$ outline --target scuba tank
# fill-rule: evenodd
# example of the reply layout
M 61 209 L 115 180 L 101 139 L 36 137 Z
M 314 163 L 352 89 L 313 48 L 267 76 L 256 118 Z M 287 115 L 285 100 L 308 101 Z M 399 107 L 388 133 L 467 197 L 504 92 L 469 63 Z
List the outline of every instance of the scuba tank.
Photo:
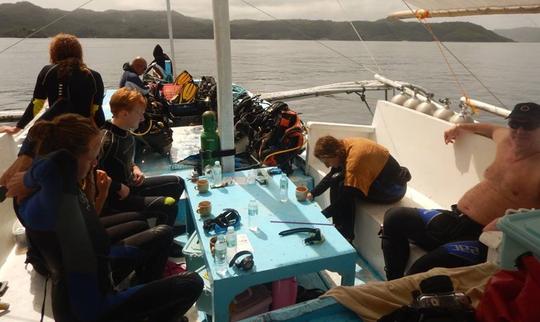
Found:
M 216 120 L 216 114 L 212 111 L 207 111 L 202 114 L 203 131 L 200 136 L 201 148 L 200 153 L 202 170 L 204 171 L 207 166 L 212 167 L 216 161 L 220 161 L 219 157 L 213 156 L 213 153 L 220 151 L 220 142 L 218 134 L 216 130 L 217 129 Z

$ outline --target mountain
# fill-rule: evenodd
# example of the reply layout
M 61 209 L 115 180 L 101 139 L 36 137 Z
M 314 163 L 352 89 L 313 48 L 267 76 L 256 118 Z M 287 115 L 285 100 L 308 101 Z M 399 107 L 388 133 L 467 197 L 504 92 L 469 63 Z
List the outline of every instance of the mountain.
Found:
M 521 27 L 523 28 L 506 29 L 494 30 L 494 32 L 502 36 L 513 40 L 519 42 L 540 42 L 540 28 L 536 27 Z
M 33 37 L 49 37 L 61 32 L 71 33 L 83 38 L 167 38 L 167 19 L 164 11 L 137 10 L 129 11 L 108 10 L 103 12 L 79 9 L 58 22 L 39 32 Z M 357 36 L 347 22 L 337 22 L 325 20 L 308 20 L 294 19 L 275 21 L 240 20 L 231 21 L 231 38 L 236 39 L 283 39 L 306 40 L 320 39 L 329 40 L 357 40 Z M 33 31 L 68 13 L 58 9 L 45 9 L 27 2 L 0 4 L 0 37 L 25 37 Z M 360 21 L 353 22 L 364 40 L 379 41 L 431 41 L 432 37 L 420 24 L 413 22 L 379 20 L 374 22 Z M 432 24 L 433 31 L 441 41 L 480 42 L 506 42 L 513 41 L 475 24 L 456 22 Z M 177 12 L 172 12 L 174 38 L 198 38 L 209 39 L 213 38 L 212 20 L 188 17 Z

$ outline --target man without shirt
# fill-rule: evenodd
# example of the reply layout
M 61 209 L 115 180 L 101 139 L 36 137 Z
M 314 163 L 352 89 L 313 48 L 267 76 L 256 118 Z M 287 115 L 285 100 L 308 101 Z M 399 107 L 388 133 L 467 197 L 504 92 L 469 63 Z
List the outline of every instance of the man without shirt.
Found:
M 472 132 L 492 139 L 496 145 L 496 156 L 492 164 L 486 169 L 483 180 L 465 193 L 452 210 L 407 208 L 403 207 L 391 208 L 385 215 L 383 225 L 382 246 L 385 262 L 385 268 L 388 280 L 402 277 L 409 257 L 409 240 L 429 252 L 417 260 L 407 272 L 408 275 L 429 270 L 434 267 L 456 267 L 477 264 L 486 260 L 487 248 L 477 240 L 485 226 L 493 227 L 498 219 L 509 209 L 526 208 L 540 208 L 540 105 L 533 103 L 521 103 L 516 105 L 508 118 L 508 127 L 489 124 L 459 124 L 444 132 L 445 144 L 454 143 L 461 133 Z

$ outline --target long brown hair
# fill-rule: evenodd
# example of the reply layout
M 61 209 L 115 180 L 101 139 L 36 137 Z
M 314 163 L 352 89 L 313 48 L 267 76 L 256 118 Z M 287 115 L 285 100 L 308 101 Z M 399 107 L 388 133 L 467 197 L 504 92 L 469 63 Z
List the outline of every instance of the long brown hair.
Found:
M 89 72 L 89 71 L 83 61 L 83 54 L 82 47 L 76 36 L 70 34 L 60 33 L 52 38 L 49 48 L 50 62 L 59 66 L 58 74 L 60 79 L 68 78 L 75 70 L 79 70 Z
M 99 130 L 90 119 L 76 114 L 65 114 L 55 118 L 51 121 L 38 121 L 29 131 L 28 136 L 29 140 L 35 144 L 34 149 L 35 156 L 45 155 L 60 149 L 65 149 L 71 153 L 76 157 L 80 156 L 88 151 L 88 145 L 93 138 L 101 132 Z
M 332 158 L 337 157 L 341 160 L 345 160 L 346 154 L 345 146 L 342 141 L 332 136 L 328 135 L 319 138 L 316 142 L 314 151 L 314 155 L 318 158 Z

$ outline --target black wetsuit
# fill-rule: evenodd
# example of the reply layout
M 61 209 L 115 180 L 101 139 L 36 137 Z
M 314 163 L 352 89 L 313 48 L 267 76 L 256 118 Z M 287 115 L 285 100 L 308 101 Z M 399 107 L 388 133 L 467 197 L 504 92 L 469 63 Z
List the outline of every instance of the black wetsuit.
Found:
M 104 95 L 104 87 L 102 79 L 98 72 L 88 69 L 89 73 L 79 70 L 74 71 L 67 81 L 59 79 L 58 72 L 59 65 L 54 64 L 45 66 L 38 75 L 32 99 L 18 123 L 17 127 L 23 129 L 34 117 L 34 99 L 48 100 L 49 109 L 39 118 L 43 120 L 51 120 L 57 116 L 68 113 L 75 113 L 85 117 L 91 117 L 92 113 L 92 105 L 97 105 L 98 109 L 93 114 L 93 118 L 97 126 L 101 127 L 105 121 L 104 113 L 101 107 Z M 28 140 L 25 140 L 21 149 L 20 154 L 31 154 L 32 146 Z
M 103 128 L 104 135 L 103 140 L 103 151 L 99 161 L 99 168 L 105 171 L 112 179 L 112 181 L 107 202 L 106 212 L 142 211 L 149 216 L 155 216 L 157 212 L 165 215 L 157 217 L 157 223 L 173 226 L 175 221 L 178 210 L 177 203 L 166 203 L 166 197 L 171 197 L 178 201 L 185 187 L 183 179 L 177 176 L 158 176 L 145 178 L 143 184 L 139 186 L 133 186 L 133 171 L 135 148 L 135 139 L 129 132 L 120 128 L 109 122 L 106 122 Z M 120 200 L 118 194 L 122 184 L 130 187 L 130 195 L 124 199 Z
M 356 206 L 356 200 L 361 200 L 369 202 L 386 204 L 395 202 L 401 199 L 405 195 L 407 187 L 407 183 L 411 178 L 409 171 L 405 168 L 400 166 L 398 162 L 390 155 L 387 161 L 380 173 L 371 185 L 367 195 L 357 189 L 352 187 L 344 186 L 344 170 L 340 168 L 331 168 L 330 172 L 325 176 L 311 192 L 314 197 L 320 195 L 330 187 L 330 205 L 322 211 L 326 217 L 332 217 L 336 227 L 347 240 L 354 241 L 354 229 Z
M 403 276 L 409 257 L 409 240 L 428 252 L 417 260 L 407 272 L 407 275 L 423 272 L 435 267 L 457 267 L 478 264 L 485 261 L 487 254 L 487 247 L 477 240 L 482 232 L 483 226 L 460 212 L 454 204 L 451 210 L 410 208 L 402 207 L 395 207 L 386 212 L 383 223 L 382 246 L 385 263 L 386 276 L 388 280 L 399 278 Z
M 187 273 L 132 287 L 122 291 L 114 291 L 111 279 L 110 258 L 129 257 L 138 252 L 137 247 L 121 246 L 111 247 L 105 231 L 100 223 L 93 207 L 88 203 L 84 194 L 78 187 L 76 176 L 76 160 L 67 152 L 59 151 L 35 162 L 25 175 L 24 182 L 26 186 L 38 190 L 20 205 L 21 218 L 28 237 L 43 256 L 51 274 L 53 314 L 56 322 L 97 321 L 141 321 L 148 318 L 153 321 L 175 321 L 191 307 L 201 293 L 203 285 L 202 279 L 196 273 Z

